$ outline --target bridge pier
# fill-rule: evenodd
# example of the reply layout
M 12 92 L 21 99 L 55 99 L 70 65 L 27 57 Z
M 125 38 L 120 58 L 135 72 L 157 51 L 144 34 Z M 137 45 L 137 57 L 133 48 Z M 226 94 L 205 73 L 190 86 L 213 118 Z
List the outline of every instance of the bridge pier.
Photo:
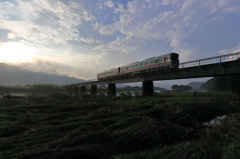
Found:
M 74 86 L 73 89 L 73 96 L 77 95 L 79 93 L 79 89 L 78 86 Z
M 65 87 L 66 93 L 69 93 L 69 87 Z
M 108 84 L 108 96 L 116 96 L 116 84 L 115 83 L 113 84 Z
M 69 92 L 69 95 L 72 96 L 73 96 L 73 88 L 75 87 L 70 87 L 68 88 Z
M 154 96 L 154 92 L 153 81 L 143 81 L 142 86 L 142 95 L 145 96 Z
M 81 94 L 85 94 L 86 92 L 86 86 L 81 86 L 80 90 L 81 88 Z
M 91 95 L 97 95 L 97 85 L 91 85 L 91 93 L 90 91 Z

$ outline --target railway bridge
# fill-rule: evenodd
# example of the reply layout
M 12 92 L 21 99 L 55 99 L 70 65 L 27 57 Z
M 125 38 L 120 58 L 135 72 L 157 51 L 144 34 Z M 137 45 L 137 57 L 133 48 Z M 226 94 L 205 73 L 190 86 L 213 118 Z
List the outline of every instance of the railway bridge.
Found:
M 181 63 L 179 65 L 179 69 L 173 70 L 168 70 L 157 72 L 153 72 L 145 74 L 141 74 L 133 76 L 122 76 L 101 80 L 93 79 L 95 80 L 89 80 L 85 82 L 69 84 L 67 85 L 63 85 L 64 88 L 68 89 L 70 95 L 75 95 L 81 93 L 86 93 L 86 86 L 91 86 L 91 95 L 97 94 L 97 85 L 108 84 L 108 95 L 116 95 L 116 84 L 125 83 L 142 82 L 142 95 L 153 95 L 154 93 L 153 85 L 153 81 L 165 80 L 182 79 L 192 78 L 211 77 L 220 76 L 233 75 L 240 74 L 240 52 L 219 56 L 208 58 L 192 61 Z M 80 92 L 78 91 L 80 86 Z

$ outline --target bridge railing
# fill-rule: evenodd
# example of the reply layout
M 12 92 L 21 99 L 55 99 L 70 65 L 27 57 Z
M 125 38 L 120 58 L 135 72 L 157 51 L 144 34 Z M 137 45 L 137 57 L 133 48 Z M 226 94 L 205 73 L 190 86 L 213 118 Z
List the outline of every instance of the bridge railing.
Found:
M 91 80 L 86 80 L 86 82 L 89 82 L 98 81 L 98 79 L 89 79 Z
M 196 66 L 207 65 L 205 64 L 219 63 L 235 60 L 239 58 L 240 58 L 240 52 L 236 52 L 238 53 L 234 53 L 226 55 L 225 55 L 214 57 L 203 59 L 187 62 L 181 63 L 179 64 L 179 68 L 184 68 Z
M 64 86 L 71 85 L 78 85 L 82 83 L 93 82 L 94 81 L 98 81 L 98 79 L 89 79 L 91 80 L 87 80 L 82 82 L 73 83 L 67 84 Z

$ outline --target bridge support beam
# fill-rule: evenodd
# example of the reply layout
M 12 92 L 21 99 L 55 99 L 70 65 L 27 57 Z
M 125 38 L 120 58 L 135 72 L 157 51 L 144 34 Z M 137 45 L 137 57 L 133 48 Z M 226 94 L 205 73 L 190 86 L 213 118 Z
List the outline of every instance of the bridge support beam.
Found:
M 108 96 L 116 96 L 116 84 L 115 83 L 113 84 L 108 84 Z
M 86 92 L 86 86 L 81 86 L 81 94 L 85 94 Z
M 154 92 L 153 81 L 143 81 L 142 86 L 142 95 L 145 96 L 154 96 Z
M 73 89 L 73 96 L 77 95 L 79 93 L 79 89 L 78 86 L 74 86 Z
M 91 85 L 91 95 L 97 95 L 97 85 Z

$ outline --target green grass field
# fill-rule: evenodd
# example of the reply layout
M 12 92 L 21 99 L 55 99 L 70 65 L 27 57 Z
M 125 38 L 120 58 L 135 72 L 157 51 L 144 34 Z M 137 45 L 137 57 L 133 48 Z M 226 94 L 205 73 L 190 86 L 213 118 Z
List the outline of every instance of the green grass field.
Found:
M 188 158 L 203 159 L 232 159 L 239 158 L 240 154 L 240 100 L 230 93 L 195 93 L 166 93 L 158 94 L 153 97 L 127 96 L 123 94 L 118 97 L 80 95 L 73 97 L 63 94 L 56 93 L 48 96 L 47 98 L 30 95 L 22 99 L 0 99 L 0 159 L 87 159 L 91 158 L 96 159 L 176 159 L 184 159 Z M 227 115 L 220 125 L 216 126 L 203 125 L 202 123 L 222 115 Z

